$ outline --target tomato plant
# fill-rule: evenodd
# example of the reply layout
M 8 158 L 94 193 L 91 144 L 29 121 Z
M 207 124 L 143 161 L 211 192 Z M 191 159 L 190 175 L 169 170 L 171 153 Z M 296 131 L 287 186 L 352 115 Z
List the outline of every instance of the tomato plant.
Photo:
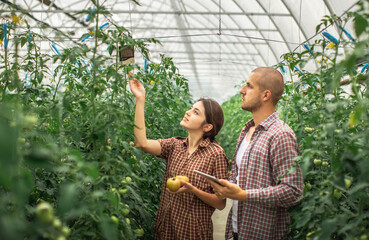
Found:
M 137 79 L 144 84 L 147 92 L 146 117 L 147 134 L 149 138 L 165 138 L 173 136 L 182 136 L 186 133 L 179 125 L 180 120 L 191 104 L 187 81 L 179 72 L 172 60 L 162 55 L 159 63 L 150 62 L 148 43 L 158 43 L 155 39 L 135 40 L 124 27 L 114 26 L 105 31 L 99 29 L 98 15 L 94 19 L 96 26 L 94 38 L 90 43 L 79 43 L 69 48 L 61 49 L 59 54 L 49 55 L 42 52 L 39 45 L 40 40 L 48 40 L 47 36 L 34 33 L 31 28 L 22 33 L 14 24 L 8 26 L 7 31 L 14 41 L 5 50 L 5 55 L 1 54 L 0 67 L 3 70 L 0 75 L 1 106 L 0 117 L 0 128 L 2 133 L 0 139 L 1 158 L 0 181 L 0 230 L 6 239 L 36 239 L 40 238 L 55 239 L 67 238 L 74 239 L 151 239 L 165 166 L 165 161 L 143 153 L 133 145 L 134 109 L 134 99 L 127 88 L 128 72 L 133 71 Z M 128 46 L 140 53 L 149 61 L 146 70 L 135 64 L 126 65 L 120 62 L 118 52 L 119 46 Z M 25 56 L 19 57 L 17 53 L 21 49 L 26 51 Z

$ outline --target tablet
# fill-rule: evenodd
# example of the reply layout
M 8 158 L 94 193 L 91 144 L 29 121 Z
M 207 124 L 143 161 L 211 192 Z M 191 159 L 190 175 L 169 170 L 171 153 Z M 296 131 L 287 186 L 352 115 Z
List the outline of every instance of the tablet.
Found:
M 197 170 L 194 170 L 194 172 L 204 177 L 217 183 L 221 185 L 222 184 L 218 181 L 220 180 L 215 177 L 210 175 Z

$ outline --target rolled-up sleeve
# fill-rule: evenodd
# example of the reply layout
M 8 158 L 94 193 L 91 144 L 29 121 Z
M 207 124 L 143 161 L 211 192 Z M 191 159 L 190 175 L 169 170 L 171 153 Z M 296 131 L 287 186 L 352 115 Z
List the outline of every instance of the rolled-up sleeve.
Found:
M 156 156 L 165 159 L 167 162 L 173 150 L 173 145 L 175 142 L 175 138 L 169 138 L 167 139 L 158 139 L 158 143 L 159 142 L 161 147 L 161 151 L 160 155 Z

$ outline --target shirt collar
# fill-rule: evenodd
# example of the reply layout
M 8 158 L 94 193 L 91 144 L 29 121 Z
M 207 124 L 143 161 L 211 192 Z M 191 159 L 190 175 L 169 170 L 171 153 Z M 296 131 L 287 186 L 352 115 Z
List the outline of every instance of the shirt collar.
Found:
M 268 129 L 278 118 L 278 112 L 276 111 L 270 115 L 259 124 L 266 130 L 268 130 Z
M 260 123 L 258 127 L 260 126 L 266 130 L 274 123 L 277 118 L 278 120 L 278 112 L 276 111 L 270 115 Z M 255 125 L 254 120 L 255 119 L 250 119 L 245 125 L 245 129 L 249 129 L 251 127 Z
M 202 139 L 204 140 L 200 143 L 199 147 L 205 148 L 211 143 L 209 138 L 205 138 L 207 139 Z M 183 139 L 183 144 L 186 148 L 188 145 L 188 137 L 184 138 Z

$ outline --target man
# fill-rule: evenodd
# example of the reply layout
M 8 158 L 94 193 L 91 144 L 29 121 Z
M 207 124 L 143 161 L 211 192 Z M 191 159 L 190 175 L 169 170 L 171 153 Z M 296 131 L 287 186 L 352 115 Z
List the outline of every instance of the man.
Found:
M 294 133 L 287 124 L 280 120 L 276 111 L 276 106 L 284 90 L 283 76 L 276 70 L 267 66 L 253 70 L 245 85 L 241 90 L 242 98 L 242 109 L 252 113 L 253 118 L 246 123 L 239 136 L 235 155 L 232 164 L 232 172 L 228 180 L 220 180 L 221 185 L 209 180 L 215 192 L 219 198 L 230 198 L 234 200 L 233 205 L 228 217 L 226 229 L 226 239 L 232 238 L 241 240 L 248 239 L 281 239 L 288 233 L 289 217 L 288 208 L 296 204 L 303 192 L 303 177 L 299 166 L 295 166 L 295 171 L 289 171 L 294 165 L 294 159 L 299 153 L 299 148 Z

